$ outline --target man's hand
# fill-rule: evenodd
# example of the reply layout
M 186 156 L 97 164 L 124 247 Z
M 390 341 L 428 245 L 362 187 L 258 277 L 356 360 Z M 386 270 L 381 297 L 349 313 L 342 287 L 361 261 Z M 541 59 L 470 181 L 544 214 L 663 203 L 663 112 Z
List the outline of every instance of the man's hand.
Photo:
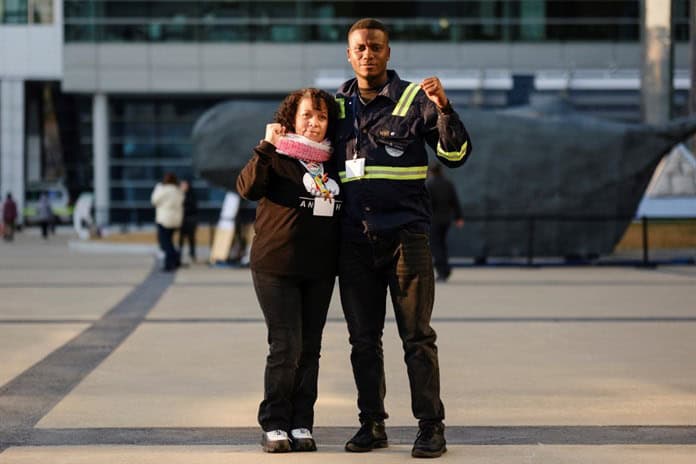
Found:
M 420 85 L 421 88 L 429 99 L 434 102 L 436 106 L 440 109 L 442 109 L 446 107 L 448 103 L 448 99 L 440 81 L 437 77 L 428 77 L 421 82 Z
M 276 123 L 267 124 L 266 129 L 265 136 L 264 140 L 269 142 L 274 145 L 277 145 L 277 141 L 286 134 L 286 128 L 281 125 L 282 124 Z
M 464 219 L 460 219 L 462 218 L 458 219 L 455 222 L 456 227 L 461 229 L 464 225 Z

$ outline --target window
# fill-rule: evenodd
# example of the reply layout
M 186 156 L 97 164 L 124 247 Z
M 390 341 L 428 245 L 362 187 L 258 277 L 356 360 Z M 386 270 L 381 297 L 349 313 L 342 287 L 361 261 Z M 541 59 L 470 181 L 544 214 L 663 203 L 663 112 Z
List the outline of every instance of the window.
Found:
M 0 18 L 2 23 L 11 24 L 27 24 L 27 0 L 0 0 Z
M 28 5 L 28 22 L 31 24 L 52 24 L 54 19 L 53 16 L 53 0 L 29 0 Z
M 397 41 L 436 41 L 451 42 L 474 41 L 583 41 L 592 40 L 637 42 L 640 38 L 640 0 L 433 0 L 425 1 L 365 0 L 350 1 L 300 0 L 243 0 L 239 1 L 199 0 L 120 1 L 110 0 L 78 1 L 65 0 L 66 41 L 173 42 L 280 42 L 284 43 L 344 41 L 347 28 L 359 17 L 376 17 L 385 21 L 390 30 L 391 39 Z M 688 0 L 674 0 L 675 36 L 677 40 L 688 40 Z M 0 0 L 14 5 L 14 17 L 23 15 L 20 4 L 27 5 L 27 0 Z M 28 2 L 33 12 L 31 5 L 51 0 L 34 0 Z
M 0 0 L 0 23 L 11 24 L 52 24 L 54 19 L 53 16 L 53 0 Z

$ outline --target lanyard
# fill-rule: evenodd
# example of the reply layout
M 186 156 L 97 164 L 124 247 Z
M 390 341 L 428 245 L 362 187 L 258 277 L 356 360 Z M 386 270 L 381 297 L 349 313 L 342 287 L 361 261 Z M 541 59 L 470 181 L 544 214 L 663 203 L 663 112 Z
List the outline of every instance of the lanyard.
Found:
M 360 145 L 360 131 L 358 121 L 361 102 L 357 94 L 358 90 L 356 90 L 356 94 L 354 94 L 351 98 L 353 109 L 353 127 L 355 142 L 354 148 L 353 159 L 356 159 L 358 156 L 358 149 Z

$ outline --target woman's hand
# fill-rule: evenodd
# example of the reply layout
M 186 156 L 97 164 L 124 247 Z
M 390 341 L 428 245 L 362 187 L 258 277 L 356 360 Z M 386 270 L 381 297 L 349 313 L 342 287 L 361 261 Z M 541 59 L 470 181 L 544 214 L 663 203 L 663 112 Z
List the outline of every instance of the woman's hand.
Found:
M 277 142 L 282 136 L 286 135 L 286 128 L 281 125 L 282 124 L 276 123 L 271 123 L 266 125 L 266 129 L 265 136 L 264 140 L 267 141 L 275 146 Z

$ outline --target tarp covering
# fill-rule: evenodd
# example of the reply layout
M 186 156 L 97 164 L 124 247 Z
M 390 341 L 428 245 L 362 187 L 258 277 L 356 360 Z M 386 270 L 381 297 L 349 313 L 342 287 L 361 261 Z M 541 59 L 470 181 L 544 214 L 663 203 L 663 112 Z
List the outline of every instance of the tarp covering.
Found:
M 444 171 L 455 183 L 466 220 L 463 230 L 454 229 L 450 236 L 451 256 L 526 256 L 532 246 L 534 256 L 592 256 L 610 253 L 625 231 L 660 159 L 678 143 L 696 130 L 696 119 L 676 121 L 664 127 L 628 124 L 585 116 L 556 101 L 542 106 L 503 111 L 479 111 L 457 108 L 473 140 L 472 158 L 461 168 Z M 222 187 L 232 190 L 238 171 L 247 161 L 253 148 L 263 136 L 265 124 L 271 120 L 277 102 L 230 102 L 218 105 L 202 116 L 194 129 L 194 165 L 201 176 Z

